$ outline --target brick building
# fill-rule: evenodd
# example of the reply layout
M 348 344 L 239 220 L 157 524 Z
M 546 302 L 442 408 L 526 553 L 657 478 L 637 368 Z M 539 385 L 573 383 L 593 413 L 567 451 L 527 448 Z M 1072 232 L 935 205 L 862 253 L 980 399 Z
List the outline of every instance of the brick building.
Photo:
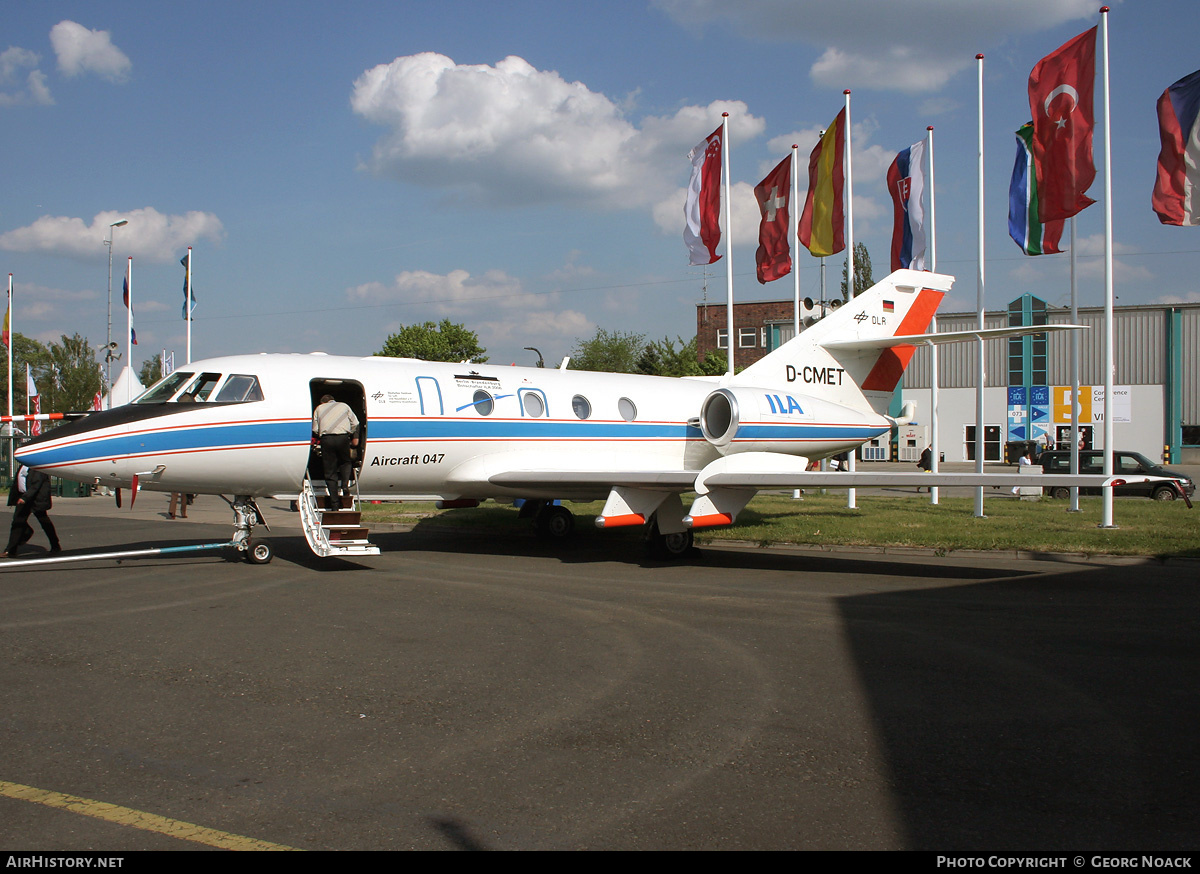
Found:
M 789 300 L 770 300 L 734 304 L 734 356 L 735 368 L 740 370 L 761 359 L 768 353 L 794 336 L 793 302 Z M 696 331 L 698 355 L 702 361 L 714 354 L 724 360 L 727 354 L 727 332 L 726 307 L 725 303 L 703 303 L 697 305 L 697 320 Z

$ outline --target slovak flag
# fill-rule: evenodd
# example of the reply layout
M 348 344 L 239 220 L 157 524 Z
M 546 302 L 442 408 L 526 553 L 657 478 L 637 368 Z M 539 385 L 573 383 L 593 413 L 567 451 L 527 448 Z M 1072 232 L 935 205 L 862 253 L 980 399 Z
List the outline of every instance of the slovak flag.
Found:
M 791 155 L 780 162 L 754 190 L 761 214 L 759 240 L 756 258 L 758 281 L 763 284 L 780 278 L 790 273 L 792 266 L 790 254 L 790 214 L 789 203 L 791 184 Z
M 1036 175 L 1039 186 L 1039 218 L 1041 222 L 1070 218 L 1096 201 L 1084 194 L 1095 179 L 1092 144 L 1096 27 L 1067 42 L 1036 64 L 1029 77 L 1028 93 L 1034 128 L 1032 146 Z
M 1179 80 L 1165 90 L 1157 102 L 1160 131 L 1161 147 L 1157 169 L 1157 176 L 1152 198 L 1152 205 L 1162 224 L 1189 226 L 1200 225 L 1200 120 L 1200 70 Z
M 693 267 L 714 263 L 722 256 L 715 254 L 721 238 L 720 217 L 720 192 L 722 173 L 722 127 L 718 128 L 690 151 L 688 157 L 692 164 L 692 172 L 685 204 L 685 225 L 684 240 L 689 252 L 689 262 Z
M 887 182 L 894 206 L 894 224 L 891 254 L 891 267 L 893 271 L 907 268 L 924 271 L 926 246 L 923 207 L 923 169 L 925 144 L 922 140 L 899 152 L 887 173 Z

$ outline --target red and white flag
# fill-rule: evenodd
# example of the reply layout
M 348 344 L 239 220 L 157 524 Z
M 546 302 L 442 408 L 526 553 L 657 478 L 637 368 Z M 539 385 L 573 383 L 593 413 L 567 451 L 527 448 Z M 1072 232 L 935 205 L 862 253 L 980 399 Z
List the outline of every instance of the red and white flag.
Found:
M 789 274 L 792 267 L 790 252 L 790 227 L 791 155 L 780 162 L 754 190 L 761 214 L 758 249 L 756 255 L 758 281 L 764 284 Z
M 26 386 L 27 398 L 32 408 L 32 414 L 37 415 L 41 414 L 40 403 L 40 395 L 31 374 L 31 371 L 27 363 L 27 388 Z M 39 436 L 41 433 L 41 422 L 36 419 L 29 421 L 29 432 L 30 436 Z M 27 405 L 27 413 L 29 408 Z
M 100 411 L 102 408 L 102 392 L 97 392 L 94 396 L 92 404 L 92 411 Z
M 685 204 L 685 225 L 684 240 L 689 252 L 689 263 L 694 266 L 707 265 L 715 262 L 721 257 L 715 253 L 721 238 L 720 217 L 720 192 L 722 173 L 722 128 L 718 127 L 714 132 L 690 151 L 688 157 L 692 164 L 692 173 Z
M 1036 64 L 1030 75 L 1028 88 L 1034 131 L 1032 148 L 1039 194 L 1039 218 L 1043 223 L 1072 217 L 1095 201 L 1084 194 L 1095 179 L 1092 144 L 1096 28 L 1094 27 L 1066 43 Z

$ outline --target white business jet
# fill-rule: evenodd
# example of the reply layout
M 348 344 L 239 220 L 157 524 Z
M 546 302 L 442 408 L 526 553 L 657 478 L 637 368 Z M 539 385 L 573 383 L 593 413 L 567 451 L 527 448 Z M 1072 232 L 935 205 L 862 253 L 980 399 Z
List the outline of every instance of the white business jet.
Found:
M 311 415 L 320 396 L 329 394 L 353 407 L 361 424 L 356 484 L 359 500 L 435 499 L 447 506 L 472 506 L 485 499 L 523 499 L 543 534 L 564 537 L 574 527 L 572 514 L 554 500 L 607 500 L 596 524 L 601 527 L 645 526 L 653 553 L 665 558 L 683 555 L 698 528 L 730 524 L 759 489 L 826 485 L 930 485 L 930 474 L 821 474 L 807 470 L 813 461 L 846 452 L 912 419 L 916 408 L 908 404 L 899 418 L 887 416 L 893 393 L 917 345 L 1029 334 L 1030 328 L 924 334 L 953 277 L 901 269 L 738 374 L 707 378 L 677 378 L 315 354 L 259 354 L 196 361 L 154 385 L 132 403 L 54 429 L 16 451 L 20 461 L 67 479 L 142 490 L 233 495 L 234 545 L 257 563 L 271 559 L 269 543 L 251 539 L 260 516 L 254 499 L 285 496 L 297 500 L 307 540 L 318 555 L 374 554 L 356 510 L 323 511 L 320 460 L 312 457 Z M 1011 474 L 949 474 L 938 485 L 1013 484 Z M 1100 485 L 1100 478 L 1074 477 L 1066 485 Z M 1038 332 L 1065 330 L 1072 326 L 1040 326 Z M 680 496 L 697 495 L 686 511 Z

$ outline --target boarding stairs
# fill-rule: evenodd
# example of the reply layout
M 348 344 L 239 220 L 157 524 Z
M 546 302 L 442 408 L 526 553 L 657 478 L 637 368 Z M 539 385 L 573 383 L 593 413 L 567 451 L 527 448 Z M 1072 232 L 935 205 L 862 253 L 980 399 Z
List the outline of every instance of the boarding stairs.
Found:
M 298 504 L 303 529 L 311 550 L 320 557 L 378 555 L 381 551 L 367 539 L 369 530 L 361 525 L 362 518 L 357 481 L 353 483 L 354 498 L 351 508 L 338 510 L 326 509 L 329 499 L 324 482 L 315 484 L 307 475 L 303 482 Z

